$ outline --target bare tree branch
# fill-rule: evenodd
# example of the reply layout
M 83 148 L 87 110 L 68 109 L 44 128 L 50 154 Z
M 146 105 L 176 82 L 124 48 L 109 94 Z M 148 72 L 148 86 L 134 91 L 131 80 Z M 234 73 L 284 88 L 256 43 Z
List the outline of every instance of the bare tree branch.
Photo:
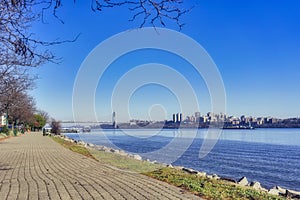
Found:
M 160 25 L 165 26 L 167 21 L 174 21 L 178 26 L 180 30 L 185 25 L 181 21 L 181 16 L 188 12 L 193 8 L 185 8 L 183 4 L 183 0 L 91 0 L 91 7 L 92 11 L 102 11 L 106 9 L 118 7 L 123 7 L 128 8 L 131 13 L 132 11 L 132 18 L 128 21 L 134 21 L 140 18 L 140 28 L 147 24 L 150 24 L 155 27 L 155 26 Z M 61 20 L 57 15 L 57 10 L 63 7 L 63 0 L 44 0 L 47 2 L 43 10 L 44 11 L 48 9 L 53 8 L 53 15 L 61 21 Z

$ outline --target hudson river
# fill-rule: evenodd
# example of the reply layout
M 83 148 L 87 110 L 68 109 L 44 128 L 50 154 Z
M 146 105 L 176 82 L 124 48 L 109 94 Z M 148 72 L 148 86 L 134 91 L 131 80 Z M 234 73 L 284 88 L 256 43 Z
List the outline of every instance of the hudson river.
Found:
M 199 159 L 199 152 L 207 133 L 207 129 L 203 129 L 168 130 L 158 130 L 140 129 L 138 130 L 93 130 L 89 133 L 71 134 L 65 134 L 71 138 L 99 145 L 103 145 L 124 150 L 128 152 L 141 155 L 145 159 L 156 160 L 163 163 L 173 162 L 172 164 L 191 168 L 211 174 L 216 174 L 220 176 L 236 179 L 246 176 L 249 181 L 259 181 L 265 188 L 270 188 L 276 185 L 290 189 L 300 191 L 300 129 L 266 129 L 244 130 L 223 130 L 215 145 L 208 155 L 203 158 Z M 213 140 L 210 144 L 214 144 Z

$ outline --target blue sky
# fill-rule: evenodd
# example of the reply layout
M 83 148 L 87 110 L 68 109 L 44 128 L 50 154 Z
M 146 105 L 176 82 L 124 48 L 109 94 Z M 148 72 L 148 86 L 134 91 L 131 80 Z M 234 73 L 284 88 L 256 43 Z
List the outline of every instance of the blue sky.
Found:
M 181 19 L 186 23 L 181 32 L 194 39 L 206 49 L 218 67 L 225 86 L 227 101 L 227 113 L 238 116 L 243 115 L 284 117 L 300 117 L 300 55 L 300 2 L 296 0 L 238 1 L 240 0 L 220 1 L 189 1 L 187 7 L 195 3 L 196 7 Z M 133 15 L 125 8 L 117 8 L 94 13 L 90 9 L 90 5 L 81 1 L 76 1 L 76 4 L 64 4 L 58 14 L 65 23 L 61 23 L 48 13 L 45 17 L 46 24 L 38 23 L 32 27 L 37 37 L 46 40 L 63 39 L 73 39 L 78 33 L 80 36 L 75 43 L 66 43 L 50 48 L 56 55 L 63 58 L 61 64 L 48 63 L 33 71 L 41 77 L 37 82 L 37 87 L 32 93 L 36 99 L 38 107 L 48 112 L 53 117 L 60 120 L 72 120 L 72 99 L 73 85 L 80 66 L 86 57 L 99 43 L 116 34 L 139 26 L 140 21 L 131 22 L 127 21 Z M 111 93 L 115 84 L 121 76 L 133 67 L 140 64 L 153 62 L 166 64 L 173 67 L 186 77 L 192 84 L 199 99 L 200 112 L 205 113 L 211 110 L 208 91 L 201 77 L 195 74 L 187 62 L 165 52 L 147 50 L 132 53 L 120 58 L 113 63 L 99 83 L 95 97 L 96 102 L 95 107 L 99 120 L 109 120 L 111 112 L 110 101 Z M 130 113 L 132 118 L 148 119 L 149 107 L 154 106 L 152 118 L 171 118 L 172 113 L 178 112 L 181 108 L 172 91 L 157 85 L 148 85 L 137 90 L 129 101 Z M 179 30 L 173 23 L 167 23 L 167 28 Z M 157 104 L 163 105 L 166 112 L 165 116 L 160 115 L 163 110 Z M 121 121 L 128 120 L 117 112 Z M 193 110 L 187 110 L 185 115 L 193 114 Z

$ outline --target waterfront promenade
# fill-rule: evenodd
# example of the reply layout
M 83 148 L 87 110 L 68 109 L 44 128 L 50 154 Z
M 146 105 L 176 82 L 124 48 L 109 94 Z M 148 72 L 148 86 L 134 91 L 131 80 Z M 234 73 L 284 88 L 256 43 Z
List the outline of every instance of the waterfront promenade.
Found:
M 9 199 L 44 199 L 64 199 L 137 199 L 201 199 L 191 194 L 183 191 L 166 183 L 158 181 L 140 174 L 121 171 L 113 168 L 105 164 L 66 149 L 48 137 L 44 137 L 39 133 L 31 133 L 20 136 L 0 141 L 0 200 Z

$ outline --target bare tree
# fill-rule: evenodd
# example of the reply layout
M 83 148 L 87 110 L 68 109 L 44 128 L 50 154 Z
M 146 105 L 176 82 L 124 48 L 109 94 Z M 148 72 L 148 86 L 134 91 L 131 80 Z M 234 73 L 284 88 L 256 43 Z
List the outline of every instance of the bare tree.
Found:
M 34 83 L 35 77 L 29 74 L 28 72 L 28 68 L 12 66 L 8 66 L 4 65 L 5 66 L 0 67 L 0 110 L 1 114 L 6 110 L 10 108 L 12 105 L 18 103 L 15 101 L 21 98 L 19 98 L 20 94 L 22 96 L 27 93 L 27 91 L 33 88 L 34 87 Z
M 22 92 L 18 92 L 20 93 L 15 94 L 8 111 L 8 116 L 11 123 L 15 125 L 22 124 L 31 124 L 34 120 L 34 114 L 36 109 L 35 106 L 35 102 L 33 98 L 26 94 Z
M 36 35 L 30 31 L 32 24 L 43 17 L 44 12 L 50 10 L 57 19 L 61 20 L 57 15 L 57 11 L 63 7 L 63 0 L 0 0 L 0 115 L 7 110 L 14 110 L 15 115 L 14 119 L 26 120 L 21 115 L 25 108 L 27 109 L 26 114 L 30 113 L 34 107 L 32 98 L 27 95 L 27 91 L 33 87 L 36 78 L 28 74 L 28 67 L 36 67 L 41 65 L 46 62 L 55 62 L 59 61 L 49 49 L 49 46 L 66 42 L 72 42 L 77 39 L 63 41 L 59 40 L 49 42 L 36 39 Z M 161 25 L 165 26 L 167 20 L 175 21 L 181 30 L 183 24 L 180 20 L 182 15 L 189 11 L 189 9 L 184 9 L 183 4 L 183 0 L 90 0 L 92 11 L 101 11 L 105 9 L 119 7 L 123 6 L 129 9 L 132 14 L 130 21 L 141 20 L 140 27 L 149 24 L 153 26 Z
M 38 110 L 37 113 L 38 114 L 42 116 L 46 121 L 47 122 L 49 122 L 50 118 L 49 114 L 45 111 L 41 110 Z
M 52 52 L 46 48 L 49 46 L 69 41 L 53 41 L 49 42 L 37 40 L 35 34 L 30 31 L 31 25 L 36 21 L 43 17 L 44 12 L 47 11 L 52 10 L 55 17 L 60 20 L 57 16 L 57 11 L 63 7 L 63 0 L 0 0 L 0 66 L 6 65 L 9 66 L 38 66 L 48 61 L 53 62 L 57 61 Z M 150 24 L 154 26 L 159 25 L 165 26 L 167 20 L 176 22 L 180 29 L 184 25 L 181 21 L 181 16 L 191 9 L 185 9 L 183 5 L 183 0 L 91 0 L 91 9 L 94 11 L 101 11 L 105 9 L 118 7 L 122 6 L 128 8 L 132 14 L 130 21 L 140 20 L 140 27 L 142 27 L 146 24 Z
M 56 135 L 60 135 L 61 131 L 61 123 L 60 122 L 55 120 L 56 119 L 52 119 L 51 126 L 51 133 L 55 134 Z
M 35 13 L 33 9 L 36 4 L 31 0 L 0 0 L 0 62 L 0 66 L 38 66 L 47 61 L 51 61 L 54 59 L 54 55 L 50 51 L 46 50 L 43 51 L 38 48 L 42 45 L 45 46 L 52 44 L 50 43 L 44 42 L 33 39 L 34 34 L 29 32 L 29 30 L 33 22 L 39 18 L 39 14 Z

